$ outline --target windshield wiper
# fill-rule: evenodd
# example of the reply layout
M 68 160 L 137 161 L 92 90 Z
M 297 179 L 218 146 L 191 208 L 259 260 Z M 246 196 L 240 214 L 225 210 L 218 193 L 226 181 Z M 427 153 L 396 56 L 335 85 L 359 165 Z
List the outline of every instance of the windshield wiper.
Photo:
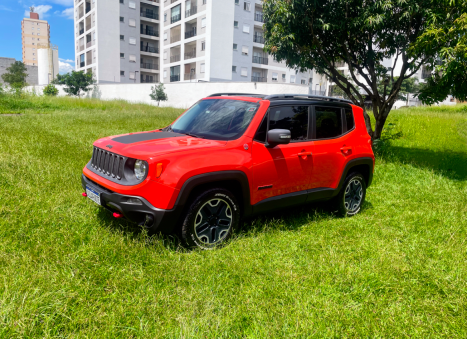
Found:
M 198 138 L 203 138 L 199 136 L 191 133 L 181 132 L 180 133 L 193 137 Z

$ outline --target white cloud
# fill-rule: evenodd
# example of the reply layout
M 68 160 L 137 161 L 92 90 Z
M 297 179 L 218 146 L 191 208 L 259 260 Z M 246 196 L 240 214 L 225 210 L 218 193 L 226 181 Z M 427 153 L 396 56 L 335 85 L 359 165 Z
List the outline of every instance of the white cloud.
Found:
M 68 8 L 62 11 L 58 11 L 54 12 L 54 14 L 73 20 L 74 18 L 74 9 L 72 8 Z
M 71 72 L 73 69 L 74 71 L 74 67 L 68 63 L 64 62 L 62 62 L 59 58 L 59 74 L 63 74 Z M 72 62 L 71 59 L 70 61 Z
M 73 0 L 48 0 L 48 2 L 63 6 L 73 6 Z
M 65 63 L 74 63 L 74 61 L 70 59 L 65 59 L 59 58 L 59 61 L 61 61 Z
M 47 17 L 47 13 L 52 7 L 53 6 L 45 5 L 40 5 L 38 6 L 33 6 L 34 8 L 34 12 L 38 13 L 39 15 L 39 19 L 43 19 Z M 24 16 L 28 18 L 29 18 L 30 14 L 29 8 L 28 10 L 25 10 Z

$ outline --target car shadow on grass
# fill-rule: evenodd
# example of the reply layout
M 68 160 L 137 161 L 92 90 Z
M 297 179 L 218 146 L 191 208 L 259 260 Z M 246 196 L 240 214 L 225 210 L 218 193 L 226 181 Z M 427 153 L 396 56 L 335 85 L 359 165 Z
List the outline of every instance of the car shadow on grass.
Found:
M 401 147 L 397 146 L 386 145 L 376 152 L 383 160 L 394 163 L 409 164 L 419 168 L 432 170 L 436 173 L 452 180 L 458 180 L 463 181 L 467 180 L 467 153 L 447 151 L 434 151 L 426 149 Z

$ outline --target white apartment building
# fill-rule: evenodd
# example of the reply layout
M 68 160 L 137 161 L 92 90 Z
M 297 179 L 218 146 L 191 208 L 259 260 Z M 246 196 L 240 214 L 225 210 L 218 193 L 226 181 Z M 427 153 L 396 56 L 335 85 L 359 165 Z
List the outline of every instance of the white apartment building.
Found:
M 263 52 L 264 45 L 263 30 L 263 15 L 261 1 L 255 0 L 109 0 L 75 0 L 75 32 L 76 70 L 92 71 L 99 83 L 119 82 L 123 83 L 158 82 L 168 83 L 172 82 L 229 81 L 294 83 L 308 86 L 312 85 L 312 72 L 300 73 L 286 67 L 284 63 L 278 63 L 270 56 Z

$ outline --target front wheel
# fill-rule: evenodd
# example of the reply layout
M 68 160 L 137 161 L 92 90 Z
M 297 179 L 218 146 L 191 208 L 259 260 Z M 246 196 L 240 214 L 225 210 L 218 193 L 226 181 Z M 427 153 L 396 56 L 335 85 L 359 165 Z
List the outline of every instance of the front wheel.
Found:
M 360 212 L 362 206 L 364 202 L 366 195 L 366 182 L 363 176 L 360 173 L 354 172 L 348 175 L 341 190 L 335 199 L 335 204 L 339 214 L 343 216 L 351 216 L 355 215 Z
M 212 188 L 198 195 L 188 208 L 184 217 L 180 232 L 180 236 L 185 245 L 189 247 L 198 247 L 204 249 L 211 249 L 225 243 L 231 236 L 235 229 L 239 226 L 241 214 L 240 213 L 240 207 L 235 197 L 230 191 L 220 188 Z

